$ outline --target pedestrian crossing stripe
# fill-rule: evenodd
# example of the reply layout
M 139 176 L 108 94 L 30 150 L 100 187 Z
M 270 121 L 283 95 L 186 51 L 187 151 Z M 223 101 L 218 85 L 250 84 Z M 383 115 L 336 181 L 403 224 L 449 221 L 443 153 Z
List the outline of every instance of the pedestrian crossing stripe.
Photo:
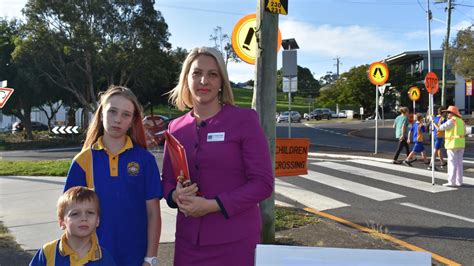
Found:
M 302 176 L 302 178 L 316 182 L 342 190 L 364 197 L 372 199 L 378 201 L 383 201 L 406 197 L 403 195 L 376 188 L 366 185 L 325 174 L 313 171 L 308 171 L 308 175 Z M 333 168 L 339 170 L 339 168 Z
M 311 164 L 337 170 L 338 171 L 368 178 L 393 184 L 409 188 L 413 188 L 427 192 L 435 193 L 456 190 L 456 188 L 447 187 L 439 186 L 434 186 L 430 183 L 414 179 L 402 177 L 390 174 L 383 173 L 358 167 L 351 166 L 338 163 L 328 162 L 322 162 L 320 163 L 311 163 Z M 378 164 L 387 165 L 382 163 L 376 163 Z
M 335 209 L 350 206 L 349 204 L 330 198 L 296 186 L 278 179 L 275 179 L 275 190 L 276 192 L 294 200 L 306 206 L 310 206 L 319 210 L 324 210 Z
M 400 165 L 396 166 L 396 171 L 401 172 L 414 174 L 419 175 L 426 176 L 430 178 L 428 181 L 431 182 L 431 170 L 418 169 L 418 168 Z M 386 169 L 388 168 L 386 163 L 382 163 L 373 161 L 362 160 L 356 159 L 358 160 L 350 160 L 347 162 L 352 162 L 365 165 L 373 166 Z M 445 173 L 439 172 L 435 172 L 435 178 L 440 179 L 444 181 L 447 181 L 447 174 Z M 472 178 L 464 176 L 463 179 L 463 183 L 465 184 L 474 185 L 474 178 Z

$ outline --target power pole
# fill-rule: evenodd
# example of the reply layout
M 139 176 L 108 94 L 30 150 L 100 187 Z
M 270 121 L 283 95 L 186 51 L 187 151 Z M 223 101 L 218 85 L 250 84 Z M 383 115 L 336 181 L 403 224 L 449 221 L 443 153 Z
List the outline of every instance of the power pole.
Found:
M 451 16 L 451 11 L 452 7 L 451 0 L 448 0 L 447 9 L 448 14 L 447 17 L 447 32 L 445 41 L 444 46 L 443 57 L 442 74 L 442 78 L 441 99 L 441 104 L 442 106 L 446 106 L 446 70 L 447 60 L 449 45 L 450 30 Z
M 265 11 L 265 0 L 257 0 L 257 28 L 256 33 L 258 49 L 257 49 L 254 91 L 252 106 L 258 113 L 260 118 L 260 122 L 267 138 L 270 150 L 272 165 L 272 169 L 275 169 L 275 144 L 276 130 L 275 126 L 276 100 L 276 83 L 277 61 L 277 45 L 278 23 L 278 15 Z M 260 203 L 260 209 L 262 220 L 262 239 L 263 243 L 274 243 L 275 239 L 275 218 L 274 191 L 271 196 Z
M 337 68 L 337 73 L 336 71 L 337 77 L 338 79 L 339 77 L 339 72 L 340 58 L 338 55 L 336 58 L 333 59 L 336 60 L 336 64 L 335 65 Z

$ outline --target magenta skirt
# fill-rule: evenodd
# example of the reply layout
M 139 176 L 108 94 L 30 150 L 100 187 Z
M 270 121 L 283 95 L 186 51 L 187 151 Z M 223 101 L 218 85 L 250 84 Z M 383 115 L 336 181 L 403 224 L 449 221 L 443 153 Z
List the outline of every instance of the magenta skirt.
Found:
M 200 265 L 205 266 L 253 266 L 255 263 L 255 252 L 257 243 L 260 243 L 260 234 L 256 234 L 235 242 L 214 245 L 202 246 L 196 246 L 181 239 L 177 238 L 175 243 L 174 266 L 196 266 Z

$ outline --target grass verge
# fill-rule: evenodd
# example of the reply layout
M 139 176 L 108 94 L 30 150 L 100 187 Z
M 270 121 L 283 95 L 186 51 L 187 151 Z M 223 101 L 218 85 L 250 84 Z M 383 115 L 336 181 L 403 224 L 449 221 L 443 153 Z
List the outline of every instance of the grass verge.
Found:
M 32 161 L 8 161 L 0 160 L 0 175 L 5 175 L 28 176 L 66 176 L 69 168 L 71 164 L 71 160 L 54 160 Z
M 319 218 L 312 214 L 299 209 L 292 208 L 288 207 L 284 207 L 277 206 L 275 209 L 275 231 L 280 231 L 289 229 L 296 228 L 306 225 L 315 224 L 320 222 Z

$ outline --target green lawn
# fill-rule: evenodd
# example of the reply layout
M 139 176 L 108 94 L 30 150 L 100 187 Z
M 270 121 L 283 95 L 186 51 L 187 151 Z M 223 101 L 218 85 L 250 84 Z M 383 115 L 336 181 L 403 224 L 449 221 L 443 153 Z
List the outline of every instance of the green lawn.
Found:
M 0 175 L 10 175 L 33 176 L 66 176 L 69 168 L 71 164 L 71 160 L 54 160 L 32 161 L 12 161 L 0 160 Z
M 245 89 L 234 88 L 233 91 L 235 103 L 238 107 L 250 108 L 251 106 L 253 95 L 253 90 Z M 186 112 L 182 112 L 172 107 L 171 111 L 167 105 L 159 105 L 153 107 L 153 113 L 172 117 L 175 118 Z M 293 98 L 292 105 L 292 110 L 300 112 L 302 116 L 304 112 L 308 113 L 308 105 L 305 98 L 297 97 Z M 280 112 L 288 110 L 288 94 L 281 92 L 277 92 L 277 96 L 276 111 Z M 146 114 L 150 114 L 150 110 L 146 109 Z

